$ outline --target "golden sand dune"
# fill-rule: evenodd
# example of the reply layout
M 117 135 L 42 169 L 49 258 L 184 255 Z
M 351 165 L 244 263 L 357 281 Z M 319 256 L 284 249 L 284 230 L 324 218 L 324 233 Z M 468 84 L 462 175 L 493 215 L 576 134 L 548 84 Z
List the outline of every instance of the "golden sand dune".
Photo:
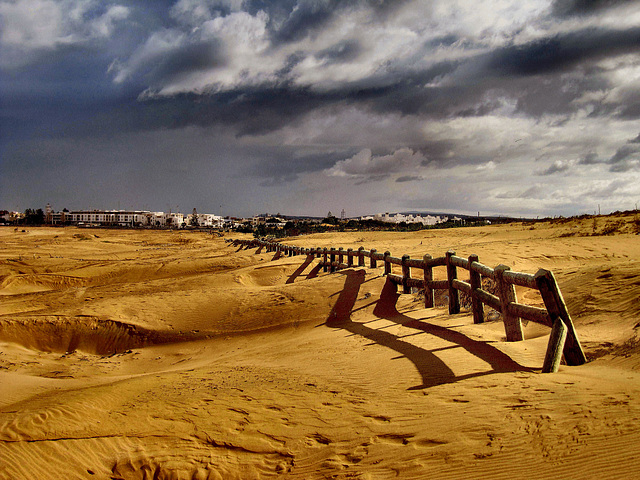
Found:
M 562 366 L 557 374 L 540 374 L 550 329 L 533 323 L 526 325 L 524 342 L 505 342 L 504 327 L 495 314 L 485 324 L 475 325 L 469 312 L 449 316 L 441 297 L 435 308 L 426 310 L 416 294 L 399 294 L 387 284 L 381 270 L 358 267 L 328 275 L 318 267 L 318 261 L 299 256 L 274 259 L 274 253 L 238 248 L 206 233 L 32 228 L 24 232 L 0 228 L 0 471 L 1 479 L 95 478 L 100 479 L 356 478 L 365 479 L 412 478 L 635 478 L 640 476 L 640 351 L 636 335 L 640 320 L 640 239 L 635 217 L 617 217 L 406 233 L 342 232 L 287 239 L 286 243 L 309 247 L 374 248 L 419 257 L 426 253 L 438 256 L 453 248 L 461 257 L 476 253 L 485 265 L 507 264 L 514 270 L 534 273 L 540 267 L 554 270 L 590 363 L 579 367 Z M 539 294 L 518 288 L 518 299 L 540 306 Z

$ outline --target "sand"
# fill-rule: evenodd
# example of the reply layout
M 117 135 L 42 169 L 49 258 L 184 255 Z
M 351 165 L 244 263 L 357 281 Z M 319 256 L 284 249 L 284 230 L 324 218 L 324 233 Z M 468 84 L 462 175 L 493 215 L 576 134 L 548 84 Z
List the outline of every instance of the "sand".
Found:
M 640 349 L 636 332 L 640 326 L 640 239 L 634 215 L 536 223 L 402 233 L 376 232 L 336 232 L 285 239 L 286 243 L 308 247 L 374 248 L 400 256 L 442 255 L 451 248 L 461 256 L 477 253 L 482 263 L 493 267 L 501 263 L 529 274 L 546 267 L 555 273 L 590 363 L 578 367 L 562 366 L 557 374 L 540 373 L 550 329 L 531 323 L 525 326 L 524 342 L 505 342 L 503 324 L 492 314 L 484 325 L 474 325 L 469 311 L 449 316 L 442 299 L 434 309 L 424 309 L 418 294 L 398 294 L 386 284 L 382 269 L 354 268 L 327 275 L 302 256 L 274 259 L 271 253 L 240 249 L 209 233 L 62 228 L 0 229 L 0 479 L 244 479 L 278 477 L 295 479 L 500 478 L 640 478 Z M 539 295 L 518 287 L 519 300 L 540 306 Z

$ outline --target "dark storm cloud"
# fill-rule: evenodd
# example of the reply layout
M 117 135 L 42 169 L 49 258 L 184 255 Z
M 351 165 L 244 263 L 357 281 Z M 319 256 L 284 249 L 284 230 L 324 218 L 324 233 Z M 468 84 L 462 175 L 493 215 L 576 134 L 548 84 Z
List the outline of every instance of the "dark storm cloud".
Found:
M 607 9 L 613 8 L 621 6 L 631 5 L 638 2 L 635 0 L 554 0 L 552 7 L 553 14 L 562 17 L 589 15 L 595 14 Z
M 411 175 L 407 175 L 405 176 L 401 176 L 396 179 L 396 183 L 403 183 L 415 181 L 420 181 L 425 179 L 421 176 Z
M 264 179 L 258 185 L 263 186 L 278 186 L 296 181 L 301 174 L 319 172 L 331 167 L 337 162 L 356 153 L 355 149 L 345 149 L 333 151 L 300 154 L 296 148 L 290 147 L 278 147 L 267 153 L 263 150 L 256 152 L 256 163 L 245 169 L 242 174 Z
M 578 163 L 582 165 L 595 165 L 599 164 L 606 163 L 606 160 L 603 159 L 598 156 L 597 153 L 593 152 L 589 152 L 580 159 Z
M 633 169 L 638 169 L 640 166 L 640 145 L 632 143 L 628 143 L 628 144 L 621 146 L 609 160 L 607 163 L 611 165 L 610 170 L 612 172 L 626 172 Z
M 330 94 L 318 94 L 306 89 L 293 89 L 286 86 L 273 85 L 241 89 L 210 95 L 181 94 L 174 97 L 148 100 L 149 105 L 153 108 L 164 107 L 168 115 L 163 116 L 165 127 L 179 128 L 191 125 L 205 126 L 219 124 L 235 127 L 238 135 L 257 135 L 278 130 L 307 113 L 329 102 L 336 102 L 338 98 Z
M 517 100 L 518 110 L 534 117 L 549 113 L 569 113 L 579 107 L 572 103 L 587 91 L 608 90 L 607 81 L 596 73 L 566 80 L 558 74 L 608 56 L 638 51 L 640 43 L 640 28 L 618 31 L 591 28 L 538 40 L 521 45 L 498 48 L 494 52 L 458 60 L 444 60 L 425 68 L 417 69 L 391 62 L 386 69 L 355 81 L 337 83 L 330 88 L 321 90 L 296 83 L 293 72 L 309 54 L 301 51 L 289 56 L 272 81 L 248 86 L 239 86 L 220 92 L 200 91 L 201 95 L 179 94 L 171 100 L 145 97 L 146 105 L 151 106 L 158 100 L 166 113 L 175 107 L 167 126 L 204 125 L 223 122 L 237 126 L 240 135 L 254 135 L 276 130 L 323 106 L 338 104 L 355 104 L 379 114 L 396 113 L 437 118 L 482 116 L 490 114 L 503 105 L 500 101 L 484 98 L 489 90 Z M 147 59 L 145 79 L 153 86 L 165 84 L 185 74 L 224 67 L 225 58 L 229 55 L 215 42 L 181 46 L 168 53 Z M 287 2 L 271 6 L 269 11 L 286 18 L 277 29 L 280 40 L 292 42 L 331 21 L 333 2 L 305 2 Z M 363 50 L 363 44 L 357 39 L 345 39 L 310 55 L 328 64 L 357 61 Z M 633 117 L 632 101 L 623 105 L 594 106 L 592 115 L 610 115 L 617 107 L 617 114 Z M 439 83 L 438 79 L 446 78 L 468 67 L 474 74 L 474 82 Z M 435 45 L 452 45 L 460 39 L 457 35 L 448 34 L 426 42 L 425 53 Z M 363 2 L 345 2 L 336 9 L 347 9 Z M 548 81 L 540 82 L 534 78 L 544 74 Z M 193 102 L 192 108 L 184 108 L 189 101 Z M 253 8 L 266 5 L 254 2 Z M 572 88 L 564 88 L 569 80 Z
M 625 172 L 640 169 L 640 134 L 639 136 L 629 140 L 624 144 L 618 147 L 613 155 L 609 158 L 603 158 L 599 156 L 594 152 L 590 152 L 580 159 L 578 165 L 599 165 L 597 164 L 609 165 L 610 172 Z
M 143 77 L 152 87 L 158 81 L 171 81 L 179 79 L 182 75 L 224 66 L 226 59 L 218 41 L 214 39 L 205 42 L 201 42 L 182 45 L 169 53 L 163 52 L 146 59 L 145 64 L 142 68 L 145 70 Z
M 600 28 L 590 28 L 542 39 L 522 45 L 503 47 L 491 54 L 489 64 L 489 68 L 502 75 L 521 75 L 525 76 L 545 74 L 560 71 L 567 71 L 579 63 L 594 60 L 599 60 L 607 56 L 638 52 L 640 51 L 640 27 L 621 30 L 615 30 Z
M 570 162 L 556 161 L 551 164 L 552 165 L 540 172 L 540 175 L 546 176 L 547 175 L 551 175 L 568 171 L 571 167 Z

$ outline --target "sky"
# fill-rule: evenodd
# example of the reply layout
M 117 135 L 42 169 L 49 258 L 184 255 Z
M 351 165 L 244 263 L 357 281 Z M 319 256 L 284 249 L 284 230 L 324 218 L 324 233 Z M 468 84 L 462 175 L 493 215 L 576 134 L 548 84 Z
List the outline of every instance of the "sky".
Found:
M 113 0 L 0 0 L 0 209 L 24 211 L 51 203 L 54 209 L 136 209 L 246 216 L 261 213 L 322 216 L 344 210 L 348 217 L 386 212 L 428 211 L 536 217 L 631 210 L 640 202 L 640 2 L 625 0 L 273 0 Z

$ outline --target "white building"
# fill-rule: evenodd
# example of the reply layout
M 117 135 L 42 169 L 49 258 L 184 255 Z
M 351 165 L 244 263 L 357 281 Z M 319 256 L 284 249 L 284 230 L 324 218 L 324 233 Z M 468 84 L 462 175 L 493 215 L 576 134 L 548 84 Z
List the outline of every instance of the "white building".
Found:
M 449 217 L 444 217 L 428 215 L 424 216 L 418 215 L 405 215 L 400 213 L 392 214 L 387 212 L 383 214 L 376 214 L 373 218 L 376 220 L 388 223 L 398 224 L 402 222 L 409 223 L 419 223 L 426 226 L 437 225 L 435 224 L 446 222 Z
M 222 228 L 224 224 L 223 218 L 220 216 L 212 214 L 200 214 L 196 214 L 199 227 L 214 228 Z M 185 223 L 188 225 L 193 225 L 194 214 L 187 215 Z

